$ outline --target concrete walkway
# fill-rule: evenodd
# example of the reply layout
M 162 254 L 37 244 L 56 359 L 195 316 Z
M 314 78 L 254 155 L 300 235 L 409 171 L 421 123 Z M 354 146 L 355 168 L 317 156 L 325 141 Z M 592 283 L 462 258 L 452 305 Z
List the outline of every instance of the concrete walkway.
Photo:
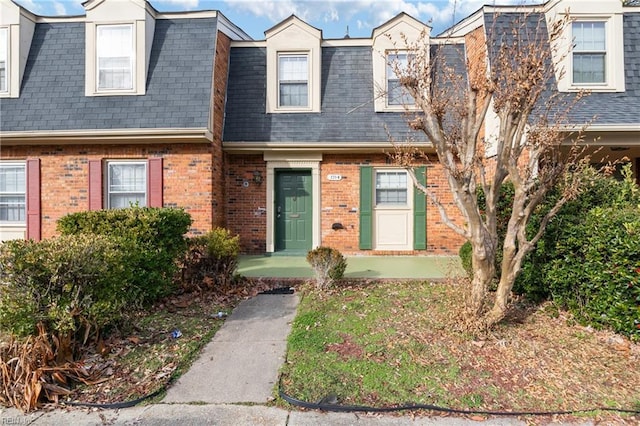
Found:
M 460 276 L 463 272 L 458 256 L 346 256 L 347 268 L 345 272 L 345 278 L 398 279 L 441 279 L 453 276 Z M 313 278 L 313 271 L 307 262 L 305 256 L 256 255 L 254 256 L 240 256 L 238 273 L 247 277 Z
M 272 400 L 274 387 L 277 381 L 279 369 L 285 359 L 287 340 L 298 303 L 298 296 L 294 294 L 278 295 L 262 294 L 243 302 L 236 308 L 188 371 L 169 389 L 163 403 L 266 403 Z

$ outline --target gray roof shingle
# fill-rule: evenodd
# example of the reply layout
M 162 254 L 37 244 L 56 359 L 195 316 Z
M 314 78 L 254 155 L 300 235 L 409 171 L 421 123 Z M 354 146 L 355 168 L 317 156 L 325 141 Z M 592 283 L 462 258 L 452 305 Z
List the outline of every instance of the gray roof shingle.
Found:
M 625 76 L 625 92 L 592 92 L 577 103 L 569 113 L 568 120 L 573 124 L 581 125 L 589 122 L 593 125 L 627 125 L 636 126 L 640 131 L 640 12 L 628 12 L 623 15 L 624 58 Z M 505 37 L 513 37 L 511 33 L 515 22 L 523 17 L 522 13 L 504 13 L 497 15 L 494 22 L 494 14 L 489 13 L 485 15 L 485 25 L 497 34 L 501 34 Z M 533 34 L 538 30 L 538 21 L 541 24 L 539 30 L 546 33 L 547 29 L 545 21 L 539 19 L 539 14 L 532 14 L 527 17 L 526 26 L 518 25 L 520 32 L 529 31 Z M 562 96 L 565 101 L 571 102 L 575 95 L 568 93 Z M 554 79 L 551 90 L 556 91 L 556 83 Z
M 401 141 L 411 136 L 415 138 L 421 136 L 408 128 L 405 113 L 375 113 L 374 108 L 374 92 L 371 47 L 350 46 L 346 47 L 323 47 L 322 52 L 321 95 L 321 113 L 288 113 L 266 114 L 266 48 L 236 47 L 231 49 L 229 80 L 224 134 L 223 141 L 234 142 L 381 142 L 388 141 L 387 129 L 396 140 Z
M 217 23 L 215 18 L 157 20 L 147 77 L 146 95 L 137 96 L 112 96 L 86 97 L 84 92 L 85 78 L 85 23 L 37 23 L 26 67 L 19 98 L 0 100 L 0 131 L 29 131 L 101 129 L 166 128 L 207 128 L 209 116 Z

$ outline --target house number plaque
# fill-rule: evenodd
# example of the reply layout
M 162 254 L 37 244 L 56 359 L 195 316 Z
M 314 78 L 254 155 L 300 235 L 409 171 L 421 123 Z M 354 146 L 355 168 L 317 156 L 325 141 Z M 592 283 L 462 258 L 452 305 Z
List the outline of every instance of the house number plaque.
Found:
M 335 174 L 332 174 L 328 175 L 328 180 L 331 181 L 338 181 L 342 180 L 342 175 Z

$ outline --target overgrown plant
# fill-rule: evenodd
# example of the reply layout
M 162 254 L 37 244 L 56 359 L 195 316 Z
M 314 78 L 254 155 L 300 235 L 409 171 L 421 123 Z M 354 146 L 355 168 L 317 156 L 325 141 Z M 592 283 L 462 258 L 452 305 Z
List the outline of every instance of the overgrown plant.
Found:
M 565 54 L 557 49 L 569 22 L 568 15 L 548 26 L 540 10 L 534 13 L 523 10 L 517 13 L 493 14 L 486 12 L 487 30 L 471 32 L 467 37 L 467 48 L 481 52 L 467 61 L 457 57 L 459 66 L 466 66 L 466 73 L 455 72 L 454 59 L 443 54 L 445 44 L 431 52 L 424 40 L 407 47 L 414 52 L 406 67 L 394 66 L 403 87 L 413 97 L 418 113 L 412 115 L 409 124 L 413 130 L 423 133 L 434 147 L 463 223 L 452 220 L 443 202 L 430 187 L 421 184 L 411 169 L 418 160 L 427 158 L 412 144 L 395 144 L 395 162 L 406 167 L 416 187 L 427 195 L 437 208 L 444 223 L 455 232 L 471 243 L 473 272 L 469 294 L 468 313 L 475 328 L 490 328 L 505 316 L 510 294 L 525 257 L 536 246 L 551 219 L 565 203 L 578 195 L 582 183 L 580 170 L 588 165 L 589 158 L 579 143 L 582 139 L 581 131 L 572 134 L 567 131 L 569 113 L 584 93 L 562 94 L 555 90 L 556 65 Z M 507 181 L 513 185 L 513 198 L 504 238 L 498 239 L 498 209 L 502 188 Z M 531 234 L 527 232 L 532 216 L 549 192 L 560 184 L 562 192 Z M 497 245 L 502 247 L 499 280 L 493 301 L 489 302 L 488 293 L 496 274 Z M 484 125 L 492 113 L 500 124 L 497 133 L 483 135 Z M 478 187 L 482 188 L 486 201 L 486 208 L 481 210 L 477 192 Z
M 25 412 L 35 409 L 43 402 L 58 402 L 60 396 L 64 396 L 70 394 L 69 385 L 74 382 L 88 384 L 92 384 L 99 380 L 100 371 L 79 363 L 57 363 L 55 354 L 58 350 L 41 324 L 36 335 L 31 336 L 25 340 L 18 340 L 14 338 L 0 346 L 0 406 L 15 407 Z
M 102 235 L 74 235 L 39 241 L 27 240 L 11 240 L 0 246 L 0 328 L 18 336 L 34 335 L 39 325 L 56 337 L 61 351 L 56 354 L 61 361 L 70 359 L 74 350 L 91 336 L 97 336 L 107 326 L 117 323 L 128 310 L 139 305 L 139 296 L 132 284 L 135 271 L 130 262 L 131 252 L 126 242 Z
M 240 251 L 239 235 L 233 236 L 229 230 L 222 228 L 216 228 L 202 236 L 195 237 L 188 239 L 188 248 L 180 264 L 180 272 L 179 276 L 183 286 L 187 286 L 191 288 L 201 288 L 215 285 L 224 287 L 232 283 L 238 264 L 238 258 Z
M 335 248 L 321 246 L 308 252 L 306 257 L 307 261 L 311 266 L 314 271 L 316 285 L 318 289 L 325 289 L 331 286 L 337 280 L 341 279 L 344 275 L 347 265 L 346 258 Z

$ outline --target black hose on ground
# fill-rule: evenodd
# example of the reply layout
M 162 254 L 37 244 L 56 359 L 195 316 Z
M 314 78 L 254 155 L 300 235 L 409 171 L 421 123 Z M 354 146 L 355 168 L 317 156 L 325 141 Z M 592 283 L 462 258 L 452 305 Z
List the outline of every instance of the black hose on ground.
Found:
M 323 411 L 336 412 L 369 412 L 376 413 L 393 412 L 415 410 L 426 410 L 446 413 L 472 415 L 472 414 L 502 416 L 539 416 L 562 415 L 576 414 L 595 411 L 604 411 L 631 414 L 640 414 L 640 410 L 621 409 L 608 407 L 599 407 L 587 409 L 548 411 L 505 411 L 462 409 L 449 408 L 428 404 L 416 404 L 412 403 L 388 407 L 373 407 L 358 405 L 341 405 L 324 402 L 330 400 L 335 400 L 335 397 L 326 397 L 316 403 L 299 400 L 285 393 L 280 382 L 279 387 L 279 396 L 291 405 L 309 409 L 315 409 Z
M 121 402 L 113 403 L 94 403 L 86 402 L 64 401 L 62 403 L 69 406 L 80 407 L 100 408 L 105 409 L 115 409 L 130 408 L 135 406 L 145 401 L 153 398 L 159 395 L 163 392 L 168 388 L 168 384 L 150 394 L 133 400 Z

